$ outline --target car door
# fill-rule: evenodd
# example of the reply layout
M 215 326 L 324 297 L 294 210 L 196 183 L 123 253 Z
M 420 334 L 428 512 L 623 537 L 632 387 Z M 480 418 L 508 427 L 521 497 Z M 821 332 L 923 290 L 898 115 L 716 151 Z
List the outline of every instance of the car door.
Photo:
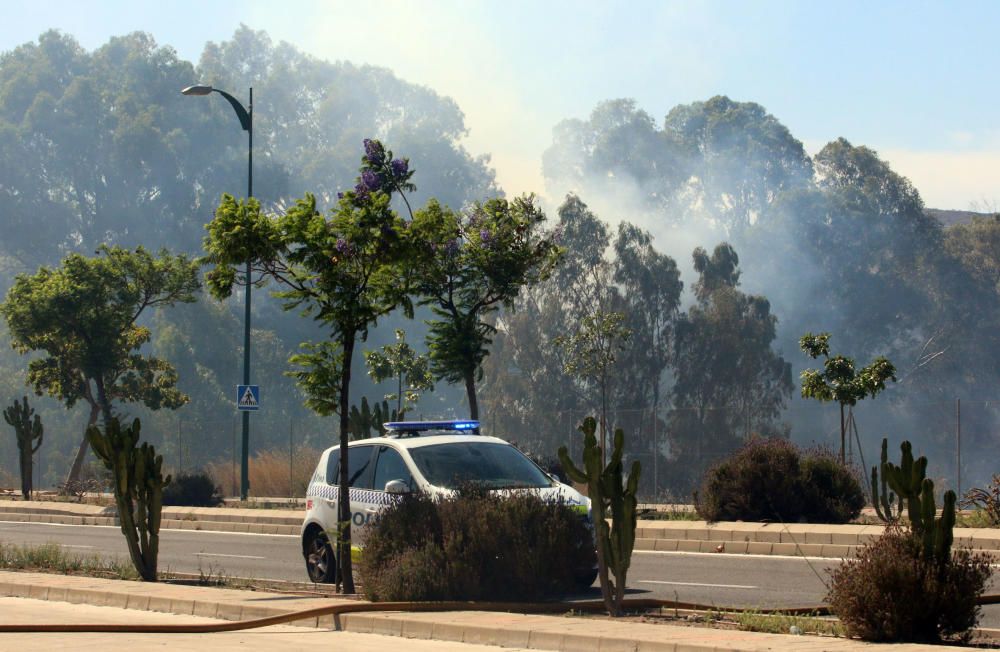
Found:
M 377 447 L 372 445 L 359 445 L 348 448 L 348 474 L 350 507 L 352 530 L 352 558 L 356 558 L 358 549 L 363 542 L 366 526 L 377 509 L 376 499 L 371 490 L 373 459 Z M 328 530 L 336 531 L 338 491 L 339 485 L 340 456 L 339 448 L 330 452 L 327 470 L 327 481 L 332 490 L 331 498 L 327 499 L 330 517 Z
M 362 547 L 367 533 L 368 525 L 378 508 L 378 502 L 372 488 L 372 478 L 373 464 L 377 446 L 371 445 L 350 446 L 349 452 L 348 473 L 351 519 L 352 559 L 357 560 L 358 550 Z

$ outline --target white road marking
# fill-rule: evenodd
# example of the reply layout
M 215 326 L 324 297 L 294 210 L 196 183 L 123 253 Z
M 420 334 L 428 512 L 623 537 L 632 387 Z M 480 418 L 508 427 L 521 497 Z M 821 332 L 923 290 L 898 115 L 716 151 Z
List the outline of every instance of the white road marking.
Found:
M 206 553 L 200 552 L 195 554 L 194 552 L 195 556 L 204 557 L 219 557 L 226 558 L 245 559 L 249 559 L 262 560 L 267 558 L 260 556 L 238 555 L 231 554 L 211 553 Z
M 683 556 L 688 555 L 695 556 L 718 557 L 743 558 L 767 558 L 787 560 L 792 559 L 826 562 L 840 561 L 840 558 L 833 558 L 817 557 L 797 555 L 780 555 L 760 554 L 738 553 L 722 553 L 675 551 L 666 551 L 634 550 L 632 554 L 665 555 L 674 555 Z
M 86 545 L 81 545 L 61 544 L 56 544 L 62 547 L 67 548 L 94 549 L 94 546 Z
M 696 587 L 723 588 L 744 589 L 758 589 L 758 586 L 721 584 L 687 582 L 667 581 L 651 580 L 639 580 L 638 583 L 656 584 Z

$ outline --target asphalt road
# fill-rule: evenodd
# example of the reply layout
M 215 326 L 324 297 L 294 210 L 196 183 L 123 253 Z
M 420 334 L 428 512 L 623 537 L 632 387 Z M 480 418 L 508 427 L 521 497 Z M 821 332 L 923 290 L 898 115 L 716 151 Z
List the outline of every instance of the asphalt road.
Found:
M 752 608 L 820 605 L 826 592 L 827 569 L 839 564 L 838 560 L 743 555 L 652 552 L 634 553 L 629 574 L 629 597 L 651 597 L 726 606 Z M 161 570 L 245 578 L 307 581 L 298 536 L 245 534 L 180 530 L 162 530 L 159 562 Z M 127 550 L 119 528 L 110 526 L 70 526 L 47 524 L 0 522 L 0 542 L 19 544 L 57 543 L 70 551 L 86 554 L 117 555 L 127 558 Z M 1000 628 L 1000 609 L 1000 605 L 985 608 L 982 626 Z M 578 597 L 599 598 L 599 591 L 592 587 L 589 593 Z M 995 581 L 991 591 L 1000 591 L 1000 585 Z

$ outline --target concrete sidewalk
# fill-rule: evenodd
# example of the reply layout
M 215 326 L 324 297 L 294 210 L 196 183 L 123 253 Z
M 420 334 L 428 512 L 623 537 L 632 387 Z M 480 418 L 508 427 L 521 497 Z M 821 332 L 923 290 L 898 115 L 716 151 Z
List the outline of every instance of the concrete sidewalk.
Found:
M 297 509 L 265 509 L 222 507 L 179 507 L 170 506 L 162 508 L 162 529 L 201 530 L 271 534 L 299 535 L 305 511 Z M 8 521 L 78 525 L 118 525 L 115 507 L 80 503 L 48 501 L 22 501 L 0 500 L 0 520 Z
M 767 650 L 783 650 L 845 652 L 873 649 L 877 646 L 856 641 L 826 637 L 763 634 L 731 630 L 646 623 L 595 617 L 528 615 L 516 613 L 512 612 L 451 612 L 429 613 L 386 612 L 345 614 L 339 618 L 345 631 L 520 648 L 568 651 L 592 651 L 693 652 L 697 651 L 760 652 Z M 31 573 L 0 572 L 0 596 L 18 597 L 234 620 L 244 620 L 343 603 L 345 599 L 315 598 L 269 593 Z M 933 652 L 961 647 L 880 644 L 876 648 L 887 651 Z M 332 629 L 333 616 L 295 621 L 295 625 Z

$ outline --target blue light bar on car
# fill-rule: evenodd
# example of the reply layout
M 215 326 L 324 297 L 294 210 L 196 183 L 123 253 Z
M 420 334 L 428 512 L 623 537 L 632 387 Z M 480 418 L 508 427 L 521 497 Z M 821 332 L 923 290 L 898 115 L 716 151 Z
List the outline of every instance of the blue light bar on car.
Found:
M 422 421 L 400 422 L 388 422 L 383 424 L 384 429 L 394 431 L 417 432 L 432 430 L 451 430 L 455 431 L 476 430 L 481 426 L 478 420 L 453 420 L 451 421 Z

